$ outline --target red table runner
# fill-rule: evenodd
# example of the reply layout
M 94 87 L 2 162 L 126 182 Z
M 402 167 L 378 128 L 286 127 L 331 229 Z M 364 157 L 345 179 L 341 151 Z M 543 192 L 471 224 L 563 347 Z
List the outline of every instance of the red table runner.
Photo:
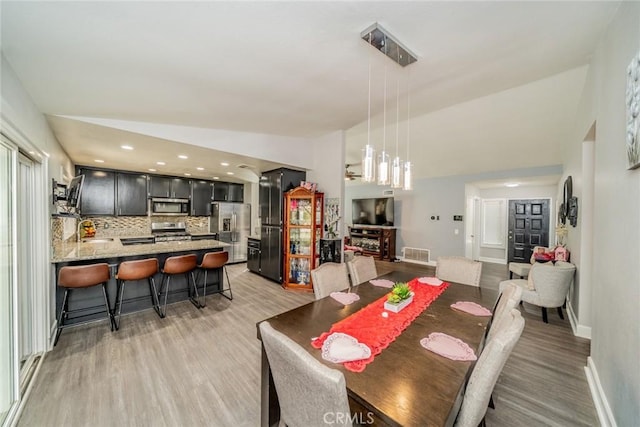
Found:
M 437 287 L 419 283 L 415 278 L 408 283 L 414 294 L 413 302 L 398 313 L 389 312 L 386 318 L 381 315 L 385 310 L 384 303 L 387 299 L 387 294 L 350 316 L 334 324 L 329 331 L 322 334 L 311 343 L 313 347 L 320 349 L 328 336 L 335 332 L 348 334 L 369 347 L 371 351 L 371 357 L 364 359 L 344 363 L 345 368 L 354 372 L 362 372 L 369 363 L 395 340 L 411 323 L 417 317 L 450 285 L 446 282 Z

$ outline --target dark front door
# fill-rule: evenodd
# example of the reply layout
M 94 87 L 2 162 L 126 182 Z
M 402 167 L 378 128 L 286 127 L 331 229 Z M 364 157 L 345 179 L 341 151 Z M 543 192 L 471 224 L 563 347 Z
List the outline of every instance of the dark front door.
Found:
M 529 199 L 525 200 L 509 200 L 509 229 L 508 262 L 529 262 L 534 246 L 548 246 L 549 236 L 549 200 L 543 199 Z

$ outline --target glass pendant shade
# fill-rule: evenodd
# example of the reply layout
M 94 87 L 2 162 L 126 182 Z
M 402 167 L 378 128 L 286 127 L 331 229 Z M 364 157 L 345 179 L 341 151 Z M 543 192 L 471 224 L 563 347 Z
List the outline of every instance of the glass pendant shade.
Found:
M 412 166 L 410 161 L 406 161 L 404 164 L 404 168 L 403 189 L 406 190 L 412 190 L 412 183 L 411 166 Z
M 402 163 L 399 157 L 395 157 L 393 160 L 391 178 L 391 188 L 402 188 Z
M 375 150 L 371 144 L 367 144 L 362 151 L 362 181 L 370 183 L 375 181 Z
M 378 182 L 377 180 L 378 185 L 389 185 L 389 171 L 390 167 L 389 160 L 389 155 L 383 150 L 378 157 Z

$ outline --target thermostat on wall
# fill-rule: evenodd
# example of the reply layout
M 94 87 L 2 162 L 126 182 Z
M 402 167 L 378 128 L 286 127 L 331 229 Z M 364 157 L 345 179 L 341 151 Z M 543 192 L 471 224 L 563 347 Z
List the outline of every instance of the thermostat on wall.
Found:
M 453 221 L 463 221 L 463 216 L 461 215 L 454 215 L 453 217 Z

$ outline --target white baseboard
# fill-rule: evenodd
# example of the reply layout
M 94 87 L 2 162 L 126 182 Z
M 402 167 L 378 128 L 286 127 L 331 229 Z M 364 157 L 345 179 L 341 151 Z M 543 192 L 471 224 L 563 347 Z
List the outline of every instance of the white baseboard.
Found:
M 501 264 L 506 265 L 507 263 L 507 261 L 503 259 L 494 258 L 484 257 L 479 257 L 479 261 L 491 263 Z
M 571 304 L 567 301 L 566 309 L 572 329 L 574 335 L 580 337 L 585 338 L 591 340 L 591 327 L 579 324 L 576 316 Z
M 594 404 L 600 423 L 602 427 L 617 427 L 617 425 L 609 404 L 602 388 L 595 364 L 592 358 L 588 356 L 587 366 L 584 368 Z

